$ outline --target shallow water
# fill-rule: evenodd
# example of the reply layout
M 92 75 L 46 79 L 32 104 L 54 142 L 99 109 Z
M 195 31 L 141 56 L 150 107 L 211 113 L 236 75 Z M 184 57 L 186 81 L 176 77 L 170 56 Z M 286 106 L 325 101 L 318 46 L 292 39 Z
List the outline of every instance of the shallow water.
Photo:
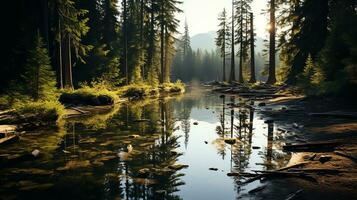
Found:
M 22 136 L 20 142 L 0 149 L 1 163 L 5 163 L 10 159 L 15 159 L 36 149 L 40 150 L 42 157 L 10 164 L 0 169 L 0 194 L 3 199 L 27 199 L 31 198 L 44 199 L 225 199 L 250 198 L 249 191 L 266 183 L 258 181 L 247 184 L 240 184 L 247 179 L 227 176 L 227 172 L 252 172 L 256 170 L 276 169 L 286 165 L 291 155 L 281 152 L 284 136 L 277 124 L 266 122 L 263 115 L 259 113 L 259 107 L 237 97 L 226 96 L 222 98 L 218 94 L 190 92 L 182 96 L 133 102 L 116 106 L 112 111 L 85 118 L 67 120 L 58 131 L 42 130 L 27 133 Z M 233 145 L 225 143 L 224 138 L 236 138 L 237 142 Z

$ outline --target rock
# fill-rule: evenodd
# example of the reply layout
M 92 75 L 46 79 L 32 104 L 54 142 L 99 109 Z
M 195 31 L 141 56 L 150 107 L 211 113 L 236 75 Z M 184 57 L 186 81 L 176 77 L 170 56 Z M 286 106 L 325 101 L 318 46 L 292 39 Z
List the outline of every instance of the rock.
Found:
M 34 158 L 38 157 L 40 155 L 40 151 L 37 149 L 36 149 L 30 153 L 34 156 L 32 157 L 36 157 Z
M 208 142 L 206 141 L 203 142 L 206 144 L 208 144 Z
M 198 122 L 194 122 L 193 125 L 198 125 Z
M 332 156 L 328 156 L 322 155 L 321 157 L 320 155 L 319 161 L 323 164 L 331 160 L 332 158 Z
M 262 148 L 258 146 L 254 146 L 251 148 L 256 150 Z
M 209 168 L 209 170 L 214 171 L 218 171 L 218 168 Z
M 236 143 L 238 141 L 234 138 L 225 138 L 224 141 L 225 143 L 230 144 L 232 145 Z
M 179 170 L 190 167 L 188 165 L 176 164 L 177 165 L 172 165 L 168 167 L 169 169 L 176 170 L 176 171 Z
M 260 107 L 266 106 L 266 103 L 265 102 L 261 102 L 257 105 Z

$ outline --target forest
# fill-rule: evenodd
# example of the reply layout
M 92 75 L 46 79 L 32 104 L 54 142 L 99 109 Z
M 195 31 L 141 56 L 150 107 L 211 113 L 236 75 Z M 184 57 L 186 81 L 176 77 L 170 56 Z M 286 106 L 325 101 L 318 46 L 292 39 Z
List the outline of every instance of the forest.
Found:
M 301 197 L 305 199 L 352 199 L 356 194 L 357 126 L 357 0 L 150 0 L 15 0 L 2 2 L 0 20 L 2 24 L 0 78 L 0 181 L 8 184 L 0 186 L 0 199 L 49 199 L 123 199 L 297 199 Z M 214 38 L 203 40 L 204 46 L 196 45 L 198 36 L 213 33 Z M 214 31 L 203 26 L 213 25 Z M 79 190 L 68 190 L 77 185 Z M 60 193 L 56 198 L 51 193 Z M 215 48 L 208 48 L 211 43 Z

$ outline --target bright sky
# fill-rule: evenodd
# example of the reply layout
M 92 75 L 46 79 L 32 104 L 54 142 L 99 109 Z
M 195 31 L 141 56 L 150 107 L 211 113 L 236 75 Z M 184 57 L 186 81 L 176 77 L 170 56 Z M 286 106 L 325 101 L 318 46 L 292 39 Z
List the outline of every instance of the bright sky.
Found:
M 179 31 L 183 32 L 184 23 L 186 17 L 189 27 L 190 35 L 193 36 L 200 33 L 204 33 L 217 30 L 218 22 L 217 18 L 220 13 L 225 7 L 230 17 L 231 15 L 231 4 L 232 0 L 183 0 L 183 4 L 180 6 L 184 13 L 180 13 L 178 17 L 180 21 L 181 26 Z M 252 7 L 253 12 L 255 17 L 255 27 L 257 35 L 262 38 L 266 37 L 267 16 L 261 14 L 262 10 L 266 8 L 267 0 L 253 0 Z

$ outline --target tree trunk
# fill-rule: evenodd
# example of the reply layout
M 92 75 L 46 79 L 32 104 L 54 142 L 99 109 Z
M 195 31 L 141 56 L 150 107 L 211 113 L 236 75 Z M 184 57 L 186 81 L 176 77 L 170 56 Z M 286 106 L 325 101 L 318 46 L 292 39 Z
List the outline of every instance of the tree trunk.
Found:
M 63 89 L 64 85 L 63 84 L 63 67 L 62 58 L 63 60 L 62 55 L 62 42 L 61 25 L 61 21 L 59 16 L 58 21 L 58 28 L 59 34 L 58 51 L 58 67 L 59 81 L 59 85 L 60 89 Z
M 270 35 L 269 54 L 269 74 L 267 82 L 267 84 L 275 84 L 276 82 L 275 67 L 276 69 L 275 57 L 276 53 L 275 44 L 276 24 L 275 15 L 275 0 L 270 0 Z
M 250 51 L 251 55 L 250 56 L 251 60 L 250 65 L 250 83 L 256 83 L 255 68 L 255 46 L 254 27 L 254 18 L 253 13 L 250 13 Z
M 127 46 L 128 42 L 127 41 L 127 5 L 126 0 L 123 0 L 123 7 L 124 11 L 123 16 L 123 23 L 124 37 L 124 41 L 123 47 L 124 45 L 124 61 L 125 75 L 126 85 L 130 84 L 129 83 L 128 72 L 127 55 L 128 50 Z
M 239 83 L 243 83 L 244 82 L 243 75 L 243 29 L 244 31 L 243 26 L 243 19 L 244 21 L 243 12 L 243 6 L 241 3 L 241 12 L 240 29 L 240 52 L 239 69 L 239 80 L 238 78 Z
M 144 49 L 143 39 L 144 33 L 143 34 L 144 25 L 144 0 L 141 0 L 140 3 L 140 48 L 142 49 L 140 49 L 142 56 L 143 59 Z M 144 81 L 145 79 L 145 66 L 143 63 L 142 67 L 141 72 L 142 70 L 142 77 Z
M 160 51 L 161 57 L 160 62 L 161 66 L 160 79 L 160 83 L 163 84 L 164 82 L 164 62 L 165 64 L 164 55 L 164 39 L 165 41 L 164 34 L 165 29 L 164 22 L 164 13 L 163 3 L 161 6 L 161 28 L 160 43 Z
M 64 43 L 64 75 L 65 73 L 64 82 L 64 87 L 68 89 L 73 89 L 72 71 L 71 48 L 71 39 L 69 35 L 66 35 L 63 41 Z
M 235 81 L 235 53 L 234 44 L 235 46 L 234 41 L 234 20 L 235 22 L 234 17 L 234 2 L 236 1 L 232 0 L 232 28 L 231 32 L 232 30 L 231 41 L 232 44 L 231 49 L 231 67 L 230 80 L 229 80 L 231 83 Z

